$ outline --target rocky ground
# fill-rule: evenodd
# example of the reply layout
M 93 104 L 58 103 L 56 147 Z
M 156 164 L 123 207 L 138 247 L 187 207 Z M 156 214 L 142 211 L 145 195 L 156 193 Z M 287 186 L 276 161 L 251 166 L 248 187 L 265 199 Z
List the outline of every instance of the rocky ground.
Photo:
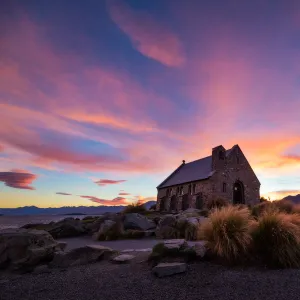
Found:
M 31 299 L 56 300 L 81 299 L 88 300 L 101 299 L 128 300 L 133 299 L 154 300 L 166 299 L 171 300 L 190 299 L 188 300 L 211 299 L 215 300 L 222 299 L 270 299 L 274 300 L 285 299 L 299 299 L 300 289 L 299 281 L 300 270 L 281 270 L 239 269 L 229 268 L 206 262 L 199 262 L 188 265 L 188 272 L 164 278 L 158 278 L 153 275 L 148 264 L 144 261 L 148 254 L 140 253 L 131 264 L 121 265 L 105 261 L 88 265 L 71 267 L 65 270 L 53 269 L 51 273 L 39 274 L 12 275 L 8 277 L 0 277 L 0 300 L 8 300 Z

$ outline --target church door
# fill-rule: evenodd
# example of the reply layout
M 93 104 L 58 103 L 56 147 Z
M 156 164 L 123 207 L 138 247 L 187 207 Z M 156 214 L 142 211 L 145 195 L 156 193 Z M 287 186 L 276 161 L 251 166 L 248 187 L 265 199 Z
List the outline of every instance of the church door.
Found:
M 240 181 L 236 181 L 233 187 L 233 204 L 245 204 L 244 193 L 244 187 L 242 182 Z

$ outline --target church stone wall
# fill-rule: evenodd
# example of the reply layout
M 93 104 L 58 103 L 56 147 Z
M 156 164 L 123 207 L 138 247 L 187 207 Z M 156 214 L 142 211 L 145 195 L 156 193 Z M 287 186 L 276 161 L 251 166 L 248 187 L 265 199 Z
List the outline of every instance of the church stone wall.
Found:
M 226 199 L 229 203 L 233 203 L 233 190 L 235 182 L 238 181 L 243 182 L 245 205 L 254 205 L 259 203 L 260 195 L 260 184 L 251 167 L 244 155 L 238 146 L 232 148 L 228 156 L 224 157 L 223 161 L 219 163 L 215 161 L 218 154 L 216 151 L 217 148 L 224 149 L 219 146 L 213 149 L 213 160 L 215 168 L 213 174 L 209 179 L 187 183 L 166 188 L 158 189 L 157 206 L 157 210 L 159 210 L 162 200 L 164 204 L 164 210 L 170 211 L 170 208 L 172 196 L 176 196 L 177 206 L 177 211 L 182 211 L 182 205 L 183 197 L 188 198 L 189 207 L 196 208 L 196 202 L 197 196 L 201 196 L 203 201 L 204 206 L 210 198 L 219 197 Z M 196 184 L 195 193 L 189 193 L 189 185 L 191 185 Z M 178 194 L 178 188 L 183 187 L 183 194 Z M 226 191 L 223 191 L 223 184 L 226 183 Z

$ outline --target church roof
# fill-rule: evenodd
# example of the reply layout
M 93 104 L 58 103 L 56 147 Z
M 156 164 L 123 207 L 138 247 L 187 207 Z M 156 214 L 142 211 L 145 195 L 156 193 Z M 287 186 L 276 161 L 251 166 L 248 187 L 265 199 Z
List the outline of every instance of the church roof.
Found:
M 175 171 L 160 184 L 157 188 L 163 188 L 176 185 L 194 181 L 206 179 L 213 175 L 212 168 L 212 156 L 207 156 L 209 157 L 202 158 L 188 163 L 184 163 L 179 166 Z M 228 156 L 232 149 L 226 150 L 226 156 Z

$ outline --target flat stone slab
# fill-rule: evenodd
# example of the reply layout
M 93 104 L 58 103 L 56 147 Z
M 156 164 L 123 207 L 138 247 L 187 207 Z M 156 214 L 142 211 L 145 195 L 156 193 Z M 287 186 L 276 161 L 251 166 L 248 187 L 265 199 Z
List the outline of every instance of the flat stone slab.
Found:
M 146 248 L 142 249 L 126 249 L 121 251 L 121 253 L 137 252 L 151 252 L 152 250 L 152 248 Z
M 128 254 L 122 254 L 118 256 L 114 258 L 113 257 L 113 261 L 119 263 L 127 263 L 131 261 L 135 256 Z
M 152 273 L 157 276 L 160 277 L 164 277 L 173 275 L 186 272 L 187 268 L 187 267 L 186 263 L 180 263 L 174 262 L 176 263 L 161 263 L 156 266 L 152 269 Z
M 166 240 L 165 239 L 164 244 L 178 244 L 182 245 L 186 242 L 185 239 L 172 239 L 168 240 Z
M 110 248 L 105 246 L 94 244 L 92 244 L 85 246 L 94 250 L 98 250 L 101 251 L 99 250 L 114 251 Z

